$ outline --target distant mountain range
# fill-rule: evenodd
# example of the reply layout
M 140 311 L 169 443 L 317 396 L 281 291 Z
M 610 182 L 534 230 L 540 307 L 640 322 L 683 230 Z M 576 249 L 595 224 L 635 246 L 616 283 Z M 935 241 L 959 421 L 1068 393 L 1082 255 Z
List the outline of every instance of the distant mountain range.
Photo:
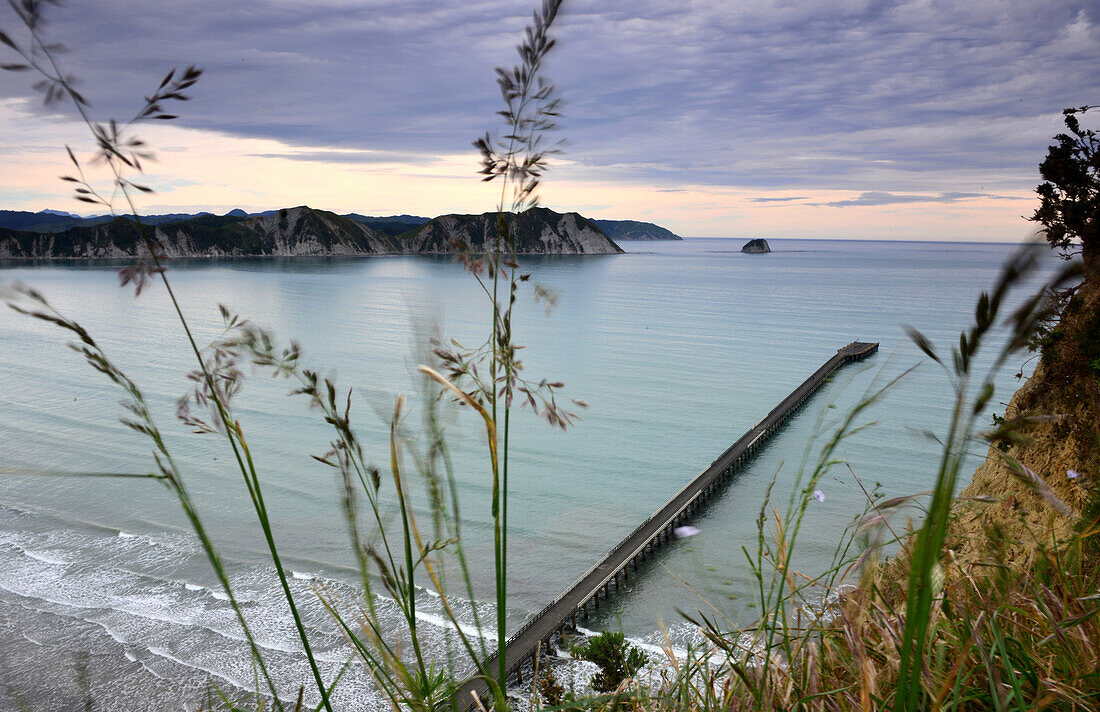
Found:
M 344 216 L 367 225 L 376 231 L 395 236 L 405 233 L 411 229 L 428 223 L 431 219 L 426 217 L 407 215 L 402 215 L 383 217 L 375 217 L 362 215 L 354 213 L 349 213 Z
M 0 228 L 40 233 L 62 232 L 74 227 L 89 227 L 110 222 L 114 219 L 111 215 L 84 217 L 58 211 L 48 210 L 33 212 L 0 210 Z M 174 214 L 143 216 L 142 221 L 149 225 L 158 225 L 187 220 L 200 216 L 212 215 L 210 213 L 190 214 Z
M 240 210 L 223 216 L 204 214 L 193 216 L 150 216 L 141 220 L 150 226 L 164 254 L 171 257 L 294 256 L 329 256 L 395 254 L 450 254 L 463 249 L 481 253 L 489 250 L 496 235 L 497 214 L 467 215 L 446 215 L 431 219 L 405 215 L 384 217 L 344 216 L 303 206 L 249 215 Z M 145 254 L 144 242 L 137 223 L 127 218 L 81 218 L 50 212 L 14 214 L 25 225 L 55 225 L 74 219 L 84 222 L 58 231 L 41 231 L 0 227 L 0 259 L 123 259 Z M 514 223 L 515 249 L 519 254 L 619 254 L 623 250 L 594 222 L 575 213 L 560 214 L 542 207 L 517 215 L 505 214 Z M 10 224 L 11 212 L 0 213 L 0 225 Z M 33 215 L 38 222 L 30 222 L 26 215 Z

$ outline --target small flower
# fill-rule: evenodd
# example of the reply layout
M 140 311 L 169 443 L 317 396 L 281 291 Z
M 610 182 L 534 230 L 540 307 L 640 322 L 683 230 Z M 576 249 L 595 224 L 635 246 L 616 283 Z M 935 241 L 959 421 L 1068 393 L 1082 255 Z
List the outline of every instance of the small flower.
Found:
M 699 529 L 693 526 L 685 525 L 673 529 L 673 534 L 679 538 L 686 538 L 700 533 Z
M 813 494 L 813 498 L 820 502 L 824 502 L 826 498 L 824 493 L 820 490 L 814 490 Z
M 1066 474 L 1067 478 L 1072 480 L 1077 478 L 1081 475 L 1077 471 L 1070 469 L 1072 470 L 1067 470 Z

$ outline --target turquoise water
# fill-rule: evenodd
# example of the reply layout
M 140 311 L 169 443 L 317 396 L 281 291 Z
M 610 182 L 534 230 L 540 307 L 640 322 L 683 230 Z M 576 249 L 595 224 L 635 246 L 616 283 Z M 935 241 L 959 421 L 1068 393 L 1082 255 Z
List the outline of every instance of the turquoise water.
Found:
M 627 255 L 525 259 L 524 267 L 561 297 L 551 313 L 524 293 L 517 304 L 517 331 L 528 377 L 565 381 L 565 392 L 590 404 L 576 428 L 562 434 L 522 411 L 513 419 L 509 620 L 514 627 L 549 601 L 755 423 L 838 348 L 854 340 L 881 342 L 878 356 L 840 371 L 694 523 L 701 533 L 666 546 L 586 627 L 622 629 L 637 641 L 657 642 L 662 623 L 679 643 L 691 637 L 678 612 L 712 605 L 736 622 L 752 621 L 752 584 L 741 547 L 756 548 L 756 521 L 769 483 L 782 510 L 808 443 L 865 394 L 919 362 L 920 366 L 888 391 L 865 419 L 879 424 L 845 442 L 839 453 L 852 469 L 837 467 L 818 485 L 826 499 L 810 507 L 796 553 L 799 567 L 813 575 L 827 566 L 841 532 L 867 502 L 852 474 L 887 497 L 924 492 L 935 477 L 937 446 L 922 431 L 944 432 L 952 396 L 944 373 L 907 341 L 901 325 L 912 323 L 946 351 L 969 320 L 978 291 L 991 285 L 1009 245 L 776 240 L 770 255 L 741 255 L 741 240 L 698 240 L 623 244 Z M 80 700 L 82 678 L 128 710 L 197 700 L 209 678 L 245 688 L 252 675 L 231 615 L 167 490 L 151 481 L 9 476 L 0 480 L 0 681 L 56 710 Z M 484 337 L 489 307 L 472 277 L 449 259 L 390 257 L 357 259 L 242 260 L 175 264 L 170 276 L 201 344 L 220 334 L 219 302 L 303 345 L 307 362 L 355 389 L 352 416 L 370 461 L 388 463 L 388 419 L 398 395 L 415 395 L 417 354 L 432 327 L 469 345 Z M 0 282 L 22 281 L 43 292 L 60 311 L 82 323 L 143 390 L 220 546 L 277 670 L 293 692 L 306 677 L 240 477 L 222 440 L 188 433 L 174 418 L 174 400 L 186 391 L 193 358 L 161 288 L 138 297 L 118 288 L 112 265 L 24 265 L 0 264 Z M 0 467 L 70 472 L 151 470 L 150 447 L 118 422 L 120 395 L 70 351 L 60 329 L 8 312 L 0 316 Z M 305 598 L 316 580 L 338 588 L 351 579 L 350 562 L 334 472 L 308 457 L 328 450 L 329 430 L 282 382 L 259 377 L 249 381 L 235 408 L 256 457 L 280 544 Z M 478 420 L 468 411 L 448 415 L 448 432 L 461 490 L 465 531 L 480 597 L 492 595 L 490 481 Z M 318 633 L 325 670 L 336 671 L 347 653 L 323 609 L 311 601 L 306 617 Z M 438 656 L 445 646 L 432 597 L 424 596 L 425 621 Z M 355 677 L 344 692 L 353 708 L 382 708 Z M 995 408 L 1015 389 L 1014 362 L 999 379 Z

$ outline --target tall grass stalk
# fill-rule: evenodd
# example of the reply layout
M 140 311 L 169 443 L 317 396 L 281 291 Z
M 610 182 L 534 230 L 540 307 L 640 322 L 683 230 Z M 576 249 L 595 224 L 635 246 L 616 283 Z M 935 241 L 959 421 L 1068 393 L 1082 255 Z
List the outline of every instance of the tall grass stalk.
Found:
M 566 428 L 575 416 L 557 405 L 553 392 L 562 384 L 543 381 L 536 385 L 521 378 L 513 327 L 513 307 L 519 285 L 531 276 L 518 274 L 514 222 L 519 213 L 538 205 L 537 189 L 548 158 L 558 149 L 544 146 L 544 136 L 555 128 L 560 101 L 553 85 L 543 75 L 543 62 L 556 43 L 549 33 L 563 0 L 544 0 L 525 31 L 524 41 L 516 47 L 521 61 L 511 69 L 497 68 L 497 82 L 505 107 L 500 113 L 507 129 L 498 139 L 487 133 L 473 142 L 481 156 L 483 181 L 498 180 L 501 187 L 497 210 L 496 232 L 492 252 L 480 256 L 464 250 L 464 260 L 489 298 L 491 309 L 491 333 L 489 342 L 477 350 L 439 348 L 437 352 L 448 367 L 448 376 L 473 398 L 458 398 L 458 402 L 488 404 L 480 411 L 486 422 L 492 480 L 491 512 L 494 523 L 494 560 L 497 650 L 496 703 L 501 710 L 506 705 L 507 661 L 504 653 L 507 642 L 507 555 L 510 439 L 512 402 L 517 393 L 537 414 L 539 407 L 550 424 Z M 489 380 L 486 384 L 477 375 L 476 362 L 488 359 Z M 536 299 L 547 292 L 536 289 Z M 491 287 L 483 279 L 486 270 Z
M 488 135 L 474 142 L 482 157 L 484 181 L 498 179 L 501 185 L 495 246 L 489 267 L 493 280 L 491 374 L 493 388 L 489 394 L 493 423 L 499 422 L 499 397 L 504 396 L 503 450 L 499 456 L 500 481 L 493 505 L 496 558 L 497 640 L 498 684 L 501 690 L 506 689 L 506 681 L 507 550 L 510 432 L 510 419 L 517 367 L 512 327 L 512 312 L 517 285 L 515 235 L 505 216 L 505 200 L 510 190 L 510 213 L 517 214 L 538 204 L 536 191 L 547 154 L 541 147 L 542 136 L 553 128 L 559 102 L 552 86 L 541 73 L 543 60 L 556 43 L 548 34 L 561 6 L 561 0 L 543 0 L 541 11 L 534 14 L 523 42 L 517 48 L 522 63 L 510 71 L 497 68 L 497 82 L 506 107 L 501 113 L 508 128 L 503 140 L 494 142 Z M 508 279 L 507 302 L 501 302 L 501 274 L 506 268 Z M 494 455 L 494 469 L 498 466 Z

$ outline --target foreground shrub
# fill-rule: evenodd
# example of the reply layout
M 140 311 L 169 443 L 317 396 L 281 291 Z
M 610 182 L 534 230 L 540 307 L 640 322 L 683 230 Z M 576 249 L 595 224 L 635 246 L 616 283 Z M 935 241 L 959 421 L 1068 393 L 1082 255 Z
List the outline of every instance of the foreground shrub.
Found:
M 593 676 L 591 684 L 594 690 L 601 692 L 610 692 L 616 690 L 625 681 L 634 677 L 647 661 L 646 655 L 640 650 L 627 642 L 623 633 L 606 631 L 571 649 L 575 658 L 589 661 L 599 666 L 600 670 Z

